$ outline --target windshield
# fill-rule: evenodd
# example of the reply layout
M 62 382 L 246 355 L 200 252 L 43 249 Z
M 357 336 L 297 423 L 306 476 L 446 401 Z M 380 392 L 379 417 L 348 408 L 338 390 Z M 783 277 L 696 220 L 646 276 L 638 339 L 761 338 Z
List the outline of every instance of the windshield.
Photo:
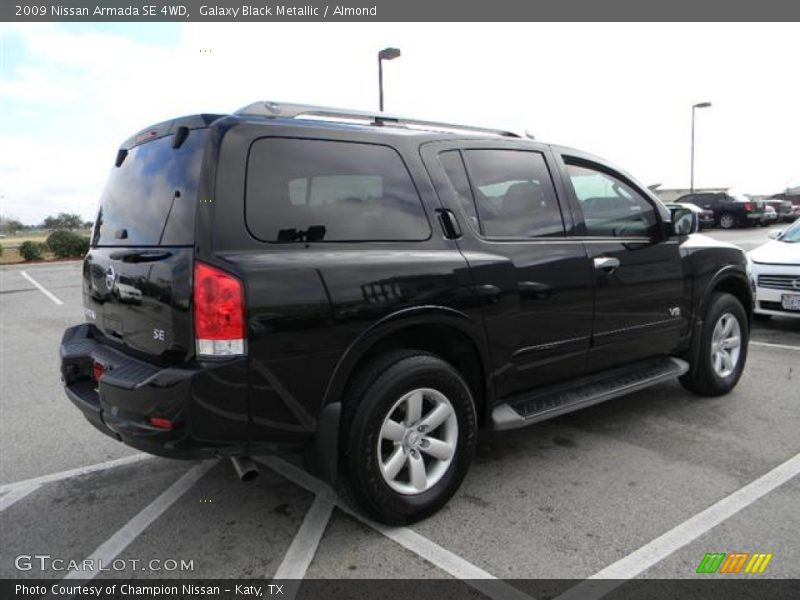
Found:
M 130 148 L 121 166 L 113 168 L 101 198 L 92 238 L 92 246 L 171 246 L 192 245 L 194 241 L 194 226 L 198 184 L 207 130 L 193 129 L 179 149 L 173 148 L 174 136 L 170 135 Z
M 800 218 L 795 223 L 786 230 L 779 239 L 779 241 L 789 243 L 796 243 L 800 242 Z

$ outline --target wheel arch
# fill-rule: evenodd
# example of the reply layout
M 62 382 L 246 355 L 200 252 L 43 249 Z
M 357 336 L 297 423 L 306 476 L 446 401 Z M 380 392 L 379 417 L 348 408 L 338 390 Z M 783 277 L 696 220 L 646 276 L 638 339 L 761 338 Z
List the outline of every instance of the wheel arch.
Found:
M 402 310 L 385 317 L 363 332 L 346 350 L 335 367 L 323 397 L 317 434 L 306 454 L 306 465 L 311 471 L 330 483 L 336 480 L 339 445 L 340 422 L 343 398 L 349 383 L 363 365 L 373 357 L 390 350 L 404 348 L 426 351 L 439 356 L 454 366 L 465 379 L 475 400 L 479 426 L 485 423 L 494 399 L 490 376 L 490 364 L 487 346 L 481 325 L 462 312 L 448 307 L 434 306 L 422 306 Z
M 730 293 L 740 301 L 748 318 L 748 324 L 752 321 L 753 309 L 753 297 L 748 277 L 745 271 L 735 265 L 729 265 L 718 271 L 710 279 L 707 284 L 702 287 L 702 291 L 697 301 L 697 307 L 692 325 L 692 337 L 689 349 L 683 356 L 691 364 L 691 374 L 696 370 L 700 353 L 700 341 L 706 313 L 711 296 L 716 292 L 723 292 Z
M 753 294 L 747 274 L 742 270 L 732 265 L 724 268 L 719 271 L 711 278 L 702 295 L 698 315 L 704 315 L 711 295 L 716 292 L 724 292 L 729 293 L 739 300 L 748 316 L 748 320 L 752 318 L 753 306 Z

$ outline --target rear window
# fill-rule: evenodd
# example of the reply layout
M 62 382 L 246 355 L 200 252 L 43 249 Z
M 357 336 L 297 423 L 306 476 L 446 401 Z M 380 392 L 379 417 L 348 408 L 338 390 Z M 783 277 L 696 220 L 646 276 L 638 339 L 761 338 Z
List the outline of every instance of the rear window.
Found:
M 121 166 L 113 168 L 101 198 L 92 238 L 93 246 L 171 246 L 192 245 L 194 241 L 194 228 L 199 178 L 207 133 L 205 129 L 192 130 L 179 149 L 172 148 L 174 136 L 170 135 L 136 146 L 129 150 Z
M 430 230 L 420 199 L 405 165 L 397 152 L 386 146 L 348 142 L 278 138 L 262 138 L 252 145 L 248 162 L 246 193 L 246 218 L 249 229 L 257 239 L 272 242 L 312 241 L 418 241 L 428 238 Z

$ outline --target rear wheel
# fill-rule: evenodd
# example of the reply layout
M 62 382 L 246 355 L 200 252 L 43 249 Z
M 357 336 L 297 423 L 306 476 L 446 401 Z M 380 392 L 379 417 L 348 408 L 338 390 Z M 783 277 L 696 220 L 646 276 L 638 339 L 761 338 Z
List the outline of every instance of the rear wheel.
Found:
M 723 229 L 732 229 L 735 225 L 735 219 L 733 215 L 729 213 L 724 213 L 720 215 L 719 222 L 719 226 Z
M 696 362 L 687 374 L 680 379 L 683 386 L 693 392 L 707 396 L 715 396 L 727 393 L 735 387 L 742 373 L 746 360 L 749 337 L 749 326 L 747 316 L 743 307 L 736 297 L 727 293 L 714 293 L 709 302 L 699 340 L 700 347 Z
M 383 356 L 360 372 L 348 390 L 343 418 L 340 490 L 345 498 L 369 516 L 383 523 L 395 525 L 411 523 L 433 514 L 449 500 L 461 484 L 473 456 L 477 434 L 477 420 L 472 396 L 466 382 L 451 365 L 434 355 L 411 350 L 393 352 Z

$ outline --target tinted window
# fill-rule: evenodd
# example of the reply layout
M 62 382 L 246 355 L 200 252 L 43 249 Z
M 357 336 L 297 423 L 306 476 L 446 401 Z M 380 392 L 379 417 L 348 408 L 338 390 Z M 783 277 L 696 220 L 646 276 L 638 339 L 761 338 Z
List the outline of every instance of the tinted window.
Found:
M 482 231 L 489 237 L 534 237 L 563 235 L 564 227 L 553 184 L 543 156 L 536 152 L 505 150 L 469 150 L 464 153 L 471 180 L 473 193 Z
M 121 165 L 113 168 L 102 195 L 92 238 L 93 245 L 106 246 L 135 246 L 190 245 L 194 243 L 195 210 L 198 201 L 197 192 L 207 130 L 193 130 L 178 150 L 172 147 L 174 137 L 170 135 L 131 148 Z
M 657 219 L 654 207 L 637 191 L 620 179 L 607 173 L 583 166 L 567 165 L 569 177 L 583 213 L 588 236 L 638 237 L 649 237 L 654 234 Z
M 252 146 L 249 159 L 246 192 L 246 220 L 251 231 L 257 238 L 267 241 L 359 241 L 422 240 L 428 237 L 430 230 L 418 195 L 403 161 L 394 149 L 383 146 L 333 141 L 265 138 L 256 141 Z
M 459 207 L 464 217 L 475 231 L 480 232 L 480 226 L 473 197 L 460 151 L 455 150 L 443 152 L 439 156 L 439 160 L 446 174 L 451 185 L 450 189 L 444 192 L 450 195 L 447 199 L 447 205 Z

